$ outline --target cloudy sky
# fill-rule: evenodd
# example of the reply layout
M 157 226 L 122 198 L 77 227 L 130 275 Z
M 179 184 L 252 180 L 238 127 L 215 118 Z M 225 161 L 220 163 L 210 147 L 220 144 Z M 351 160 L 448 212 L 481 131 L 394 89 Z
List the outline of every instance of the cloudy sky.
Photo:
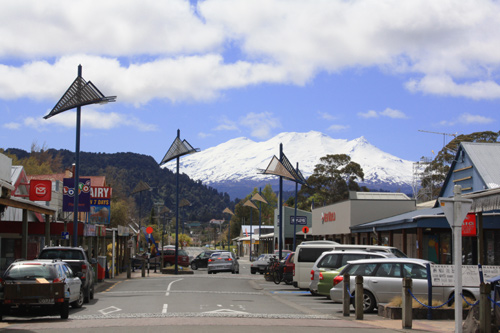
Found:
M 50 148 L 75 149 L 75 113 L 73 109 L 48 119 L 44 119 L 76 77 L 79 63 L 83 68 L 83 78 L 93 83 L 105 96 L 118 96 L 114 104 L 83 106 L 81 150 L 95 152 L 133 152 L 151 155 L 159 162 L 181 129 L 181 137 L 193 146 L 205 149 L 237 137 L 247 137 L 255 141 L 266 140 L 282 132 L 320 131 L 334 138 L 351 140 L 363 136 L 378 148 L 404 159 L 415 160 L 439 151 L 451 136 L 420 131 L 454 134 L 499 129 L 500 85 L 500 2 L 481 0 L 380 0 L 376 1 L 354 0 L 216 0 L 194 1 L 172 0 L 98 0 L 27 0 L 2 2 L 0 16 L 0 147 L 29 149 L 33 143 Z

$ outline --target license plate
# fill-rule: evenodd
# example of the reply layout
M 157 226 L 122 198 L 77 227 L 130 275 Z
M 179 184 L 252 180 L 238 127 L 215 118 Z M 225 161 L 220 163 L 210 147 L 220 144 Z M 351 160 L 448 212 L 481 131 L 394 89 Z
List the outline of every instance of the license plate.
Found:
M 54 304 L 54 299 L 39 299 L 39 304 Z

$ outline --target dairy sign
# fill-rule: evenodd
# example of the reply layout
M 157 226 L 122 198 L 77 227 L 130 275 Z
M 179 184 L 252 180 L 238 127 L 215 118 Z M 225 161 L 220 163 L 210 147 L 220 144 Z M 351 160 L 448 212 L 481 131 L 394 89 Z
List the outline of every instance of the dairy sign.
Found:
M 79 180 L 78 193 L 79 197 L 78 201 L 78 212 L 89 212 L 90 208 L 90 199 L 91 183 L 90 179 L 80 178 Z M 63 178 L 63 211 L 68 212 L 74 212 L 74 197 L 75 193 L 74 184 L 74 178 Z
M 90 211 L 89 222 L 92 224 L 110 224 L 110 203 L 112 192 L 112 187 L 96 186 L 91 187 Z

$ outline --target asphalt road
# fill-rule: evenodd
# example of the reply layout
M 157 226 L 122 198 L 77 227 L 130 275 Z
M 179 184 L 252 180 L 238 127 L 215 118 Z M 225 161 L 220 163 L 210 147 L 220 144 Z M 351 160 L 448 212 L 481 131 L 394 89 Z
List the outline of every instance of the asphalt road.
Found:
M 333 303 L 325 298 L 312 296 L 306 291 L 302 291 L 283 283 L 278 285 L 265 281 L 263 275 L 250 275 L 250 262 L 241 259 L 240 264 L 240 274 L 222 273 L 208 275 L 206 269 L 199 269 L 191 275 L 166 275 L 150 272 L 149 276 L 142 278 L 137 271 L 131 279 L 120 278 L 107 283 L 108 287 L 95 295 L 95 299 L 80 309 L 70 309 L 70 320 L 61 320 L 57 317 L 49 318 L 33 317 L 23 318 L 5 317 L 0 329 L 5 332 L 23 330 L 31 332 L 86 332 L 90 330 L 103 332 L 156 332 L 167 326 L 175 326 L 176 332 L 220 332 L 226 330 L 234 331 L 236 325 L 239 333 L 254 332 L 257 326 L 260 333 L 282 331 L 289 333 L 301 332 L 331 332 L 332 328 L 338 328 L 345 332 L 395 332 L 401 329 L 401 321 L 393 321 L 383 320 L 375 314 L 365 315 L 365 321 L 354 321 L 354 313 L 348 318 L 342 317 L 341 311 L 342 305 Z M 433 327 L 428 331 L 447 332 L 447 328 L 442 325 L 436 331 Z

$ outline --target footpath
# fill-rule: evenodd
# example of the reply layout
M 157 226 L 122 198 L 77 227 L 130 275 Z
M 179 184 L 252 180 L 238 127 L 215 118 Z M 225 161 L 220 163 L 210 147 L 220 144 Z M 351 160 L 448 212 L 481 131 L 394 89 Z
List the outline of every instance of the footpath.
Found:
M 387 333 L 392 332 L 454 332 L 455 326 L 454 320 L 413 320 L 412 325 L 412 329 L 402 329 L 402 320 L 393 320 L 376 316 L 365 317 L 364 320 L 356 320 L 354 316 L 344 317 L 341 315 L 334 315 L 332 320 L 328 320 L 300 319 L 300 326 L 304 325 L 318 327 L 342 328 L 342 332 L 362 332 L 370 330 Z M 263 324 L 287 327 L 291 325 L 297 326 L 296 320 L 292 319 L 269 319 L 245 317 L 233 318 L 226 317 L 222 318 L 201 317 L 200 320 L 200 325 L 220 326 L 221 329 L 230 325 L 238 325 L 240 333 L 246 332 L 245 327 L 251 327 L 262 326 Z M 127 273 L 122 273 L 111 279 L 106 279 L 96 285 L 96 293 L 109 291 L 116 284 L 127 280 Z M 158 278 L 168 274 L 162 274 L 158 269 L 156 273 L 151 269 L 148 276 L 147 269 L 143 278 L 142 271 L 136 269 L 131 275 L 130 279 L 137 279 Z M 197 326 L 195 318 L 190 318 L 188 326 Z M 248 259 L 240 258 L 240 264 L 249 264 Z M 293 331 L 287 328 L 287 332 Z

